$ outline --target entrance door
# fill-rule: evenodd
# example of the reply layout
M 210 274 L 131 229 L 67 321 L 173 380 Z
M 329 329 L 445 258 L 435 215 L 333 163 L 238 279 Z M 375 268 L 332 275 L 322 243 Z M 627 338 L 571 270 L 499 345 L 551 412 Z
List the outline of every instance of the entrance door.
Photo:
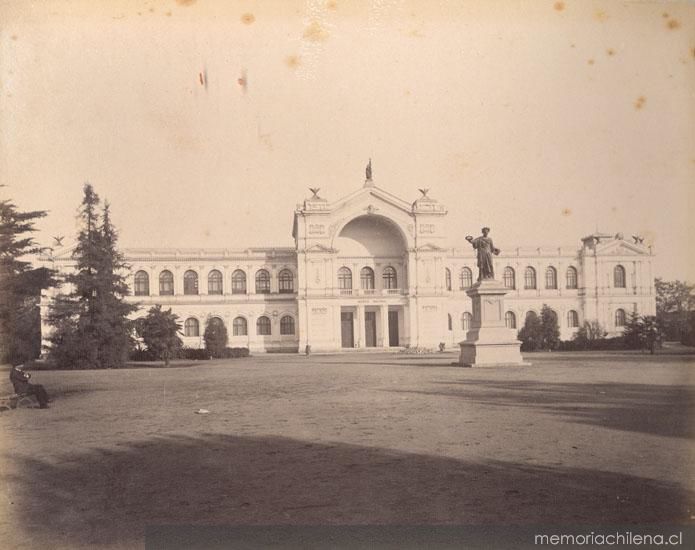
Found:
M 354 337 L 353 316 L 353 312 L 341 312 L 341 344 L 343 348 L 354 348 Z
M 389 346 L 394 347 L 399 346 L 398 311 L 389 311 L 388 316 Z
M 365 312 L 365 347 L 376 347 L 376 312 Z

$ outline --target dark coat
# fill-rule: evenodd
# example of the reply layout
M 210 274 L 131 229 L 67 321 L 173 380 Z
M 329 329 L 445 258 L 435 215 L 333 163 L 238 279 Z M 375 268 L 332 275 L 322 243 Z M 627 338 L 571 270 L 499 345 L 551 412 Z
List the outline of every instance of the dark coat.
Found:
M 20 370 L 15 367 L 13 367 L 10 372 L 10 380 L 14 388 L 16 394 L 20 394 L 27 393 L 30 386 L 28 381 L 31 375 Z

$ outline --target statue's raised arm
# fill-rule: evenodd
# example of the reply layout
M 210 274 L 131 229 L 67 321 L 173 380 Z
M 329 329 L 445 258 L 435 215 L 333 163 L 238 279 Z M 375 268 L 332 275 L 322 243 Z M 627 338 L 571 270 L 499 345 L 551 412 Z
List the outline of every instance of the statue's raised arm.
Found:
M 492 240 L 488 235 L 491 229 L 485 226 L 482 230 L 482 236 L 475 238 L 471 236 L 464 237 L 473 247 L 477 252 L 477 263 L 479 271 L 478 281 L 494 279 L 494 269 L 492 256 L 500 253 L 499 249 L 495 248 Z

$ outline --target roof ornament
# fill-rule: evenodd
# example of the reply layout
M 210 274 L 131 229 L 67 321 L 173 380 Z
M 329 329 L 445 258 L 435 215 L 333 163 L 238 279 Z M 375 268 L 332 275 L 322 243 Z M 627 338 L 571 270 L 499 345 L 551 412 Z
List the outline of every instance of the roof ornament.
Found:
M 422 193 L 422 198 L 428 198 L 427 195 L 428 191 L 429 193 L 429 188 L 419 188 L 421 189 L 417 189 Z
M 645 238 L 638 235 L 633 235 L 632 237 L 634 241 L 635 244 L 643 244 L 644 239 Z
M 371 158 L 370 158 L 365 170 L 366 176 L 366 181 L 372 181 L 372 163 Z
M 310 188 L 308 189 L 312 192 L 312 196 L 311 199 L 320 199 L 318 193 L 320 190 L 320 188 Z
M 63 241 L 65 237 L 63 236 L 55 236 L 53 237 L 54 243 L 54 245 L 58 247 L 62 246 L 62 241 Z

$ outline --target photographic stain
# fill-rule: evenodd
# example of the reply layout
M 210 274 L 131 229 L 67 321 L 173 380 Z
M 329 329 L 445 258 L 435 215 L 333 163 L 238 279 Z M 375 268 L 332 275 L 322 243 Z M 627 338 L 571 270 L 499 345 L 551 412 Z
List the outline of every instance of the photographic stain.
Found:
M 667 27 L 671 30 L 674 30 L 679 28 L 680 27 L 680 23 L 678 20 L 674 19 L 670 19 L 667 23 Z
M 241 22 L 246 25 L 250 25 L 254 23 L 255 21 L 255 16 L 251 13 L 246 13 L 241 16 Z
M 554 7 L 555 10 L 558 11 L 562 11 L 565 9 L 565 5 L 564 2 L 558 1 L 559 2 L 555 2 Z
M 295 55 L 291 55 L 287 57 L 286 56 L 285 63 L 289 68 L 294 69 L 298 68 L 301 63 L 299 56 Z
M 570 216 L 572 213 L 571 209 L 568 208 L 564 208 L 562 211 L 562 215 L 565 216 Z
M 321 25 L 318 21 L 312 21 L 306 28 L 304 31 L 303 36 L 306 40 L 313 42 L 320 42 L 325 40 L 328 38 L 329 34 Z
M 634 106 L 636 110 L 638 110 L 642 109 L 647 99 L 643 96 L 639 96 L 635 102 Z
M 606 50 L 606 52 L 608 56 L 612 56 L 615 55 L 615 50 L 611 48 L 610 48 Z
M 192 5 L 197 1 L 195 0 L 176 0 L 176 3 L 181 6 L 188 6 Z
M 593 65 L 594 63 L 594 59 L 590 59 L 586 62 L 590 65 Z

